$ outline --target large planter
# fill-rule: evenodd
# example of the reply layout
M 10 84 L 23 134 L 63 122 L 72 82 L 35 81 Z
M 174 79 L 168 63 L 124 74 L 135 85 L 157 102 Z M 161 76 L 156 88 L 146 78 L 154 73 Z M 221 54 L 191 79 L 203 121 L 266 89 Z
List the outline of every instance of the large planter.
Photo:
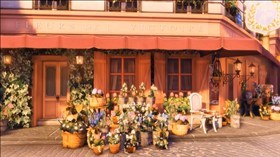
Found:
M 187 134 L 188 133 L 189 125 L 187 124 L 188 125 L 184 125 L 173 123 L 172 126 L 172 130 L 173 134 L 177 135 L 178 136 L 182 136 Z
M 125 152 L 130 153 L 134 153 L 136 151 L 136 147 L 130 146 L 132 147 L 129 147 L 125 148 Z
M 270 118 L 272 120 L 278 120 L 279 122 L 280 118 L 280 113 L 271 113 Z
M 63 147 L 68 148 L 76 148 L 84 146 L 84 145 L 86 141 L 86 133 L 76 133 L 78 132 L 73 133 L 65 132 L 63 130 L 62 135 L 62 143 Z
M 103 153 L 104 147 L 104 145 L 100 145 L 102 146 L 98 146 L 94 147 L 96 146 L 92 147 L 92 149 L 95 155 L 99 155 Z
M 101 98 L 92 97 L 91 99 L 90 97 L 90 107 L 95 108 L 102 107 L 105 103 L 105 99 L 103 97 Z
M 240 128 L 240 115 L 238 114 L 234 115 L 231 115 L 230 119 L 230 123 L 231 127 L 236 128 Z
M 147 146 L 151 144 L 152 144 L 152 132 L 140 132 L 140 145 L 143 147 Z
M 7 130 L 7 124 L 8 120 L 6 119 L 0 121 L 1 130 L 1 134 Z
M 120 143 L 116 144 L 109 144 L 109 147 L 110 153 L 115 154 L 119 152 L 120 150 Z

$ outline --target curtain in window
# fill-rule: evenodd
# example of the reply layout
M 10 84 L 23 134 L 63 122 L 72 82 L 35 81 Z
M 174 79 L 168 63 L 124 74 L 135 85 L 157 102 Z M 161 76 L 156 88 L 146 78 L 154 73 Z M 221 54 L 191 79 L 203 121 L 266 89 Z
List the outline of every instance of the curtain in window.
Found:
M 122 84 L 121 79 L 121 59 L 116 59 L 114 58 L 110 60 L 110 75 L 111 73 L 110 78 L 110 90 L 119 90 L 121 87 L 121 82 Z

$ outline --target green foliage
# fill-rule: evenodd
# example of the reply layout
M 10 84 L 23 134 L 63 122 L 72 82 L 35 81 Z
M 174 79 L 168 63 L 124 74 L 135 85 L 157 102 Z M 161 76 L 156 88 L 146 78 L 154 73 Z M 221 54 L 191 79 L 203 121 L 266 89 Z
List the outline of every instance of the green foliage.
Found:
M 12 73 L 10 73 L 2 72 L 1 77 L 1 84 L 5 91 L 3 95 L 3 100 L 1 103 L 1 119 L 8 119 L 8 125 L 10 128 L 19 127 L 30 127 L 31 117 L 31 109 L 29 105 L 31 98 L 29 95 L 28 90 L 28 84 L 26 84 Z M 6 112 L 7 114 L 4 113 Z
M 231 100 L 226 100 L 225 114 L 227 117 L 231 117 L 229 116 L 237 114 L 239 109 L 239 105 L 237 101 L 238 100 L 229 101 Z

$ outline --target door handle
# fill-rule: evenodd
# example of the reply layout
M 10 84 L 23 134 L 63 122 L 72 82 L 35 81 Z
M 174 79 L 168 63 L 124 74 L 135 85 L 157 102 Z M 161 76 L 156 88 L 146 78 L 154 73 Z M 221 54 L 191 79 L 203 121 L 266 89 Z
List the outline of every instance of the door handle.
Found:
M 56 98 L 57 102 L 59 99 L 59 95 L 57 95 Z

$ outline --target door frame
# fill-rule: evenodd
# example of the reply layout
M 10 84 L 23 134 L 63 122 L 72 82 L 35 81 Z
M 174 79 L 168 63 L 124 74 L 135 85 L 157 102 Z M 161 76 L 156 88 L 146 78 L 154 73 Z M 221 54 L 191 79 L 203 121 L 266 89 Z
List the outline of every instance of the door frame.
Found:
M 53 62 L 63 61 L 68 62 L 68 58 L 66 56 L 50 55 L 39 55 L 37 56 L 33 56 L 32 59 L 33 65 L 32 84 L 33 85 L 32 90 L 32 113 L 32 126 L 37 126 L 37 122 L 38 120 L 43 118 L 43 67 L 43 62 L 48 61 L 55 61 Z M 69 98 L 71 97 L 67 96 L 67 100 L 69 100 Z

